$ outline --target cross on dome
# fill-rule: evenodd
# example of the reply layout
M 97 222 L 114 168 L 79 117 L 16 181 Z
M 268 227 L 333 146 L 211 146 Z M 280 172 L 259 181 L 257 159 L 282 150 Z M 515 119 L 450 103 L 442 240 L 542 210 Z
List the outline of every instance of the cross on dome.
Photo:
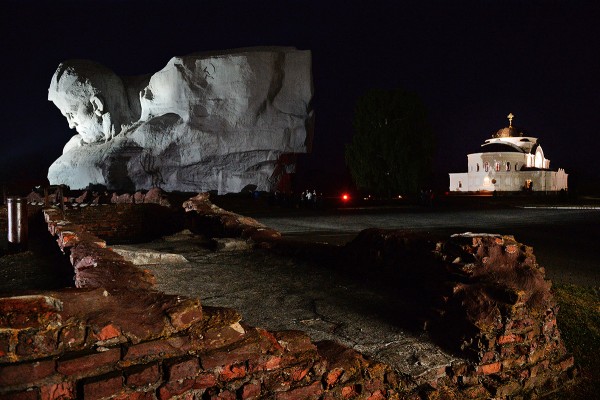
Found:
M 509 119 L 509 127 L 512 127 L 512 121 L 514 117 L 515 116 L 511 113 L 508 113 L 510 114 L 506 117 Z

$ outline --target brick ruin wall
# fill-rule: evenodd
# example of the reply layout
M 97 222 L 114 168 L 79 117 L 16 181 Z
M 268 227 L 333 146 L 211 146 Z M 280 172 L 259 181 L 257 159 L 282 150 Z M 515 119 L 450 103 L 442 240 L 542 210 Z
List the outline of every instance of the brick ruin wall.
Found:
M 542 269 L 536 264 L 532 250 L 508 237 L 488 236 L 456 237 L 439 243 L 393 231 L 373 230 L 363 231 L 355 241 L 334 255 L 344 267 L 360 275 L 368 264 L 370 274 L 398 283 L 399 290 L 411 298 L 410 287 L 420 289 L 417 317 L 439 343 L 463 356 L 464 360 L 414 379 L 331 341 L 313 343 L 306 334 L 296 331 L 272 332 L 245 325 L 235 310 L 202 306 L 198 299 L 169 295 L 153 290 L 154 277 L 112 252 L 98 232 L 117 239 L 123 231 L 143 233 L 150 214 L 132 212 L 134 206 L 121 204 L 80 209 L 64 214 L 55 207 L 43 210 L 50 232 L 57 237 L 58 244 L 69 256 L 75 272 L 75 288 L 0 299 L 0 399 L 138 399 L 196 398 L 201 399 L 403 399 L 536 397 L 552 391 L 571 381 L 575 372 L 573 358 L 565 352 L 556 323 L 556 307 Z M 263 248 L 289 252 L 277 232 L 261 226 L 253 220 L 213 207 L 204 196 L 198 196 L 183 205 L 191 217 L 191 226 L 198 231 L 217 230 L 216 235 L 243 237 Z

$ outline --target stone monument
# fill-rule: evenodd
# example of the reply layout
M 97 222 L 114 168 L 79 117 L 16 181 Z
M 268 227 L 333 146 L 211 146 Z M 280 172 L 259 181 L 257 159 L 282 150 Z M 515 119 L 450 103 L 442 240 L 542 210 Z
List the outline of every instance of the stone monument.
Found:
M 74 189 L 81 189 L 93 184 L 102 184 L 113 190 L 135 191 L 157 187 L 170 191 L 217 191 L 221 194 L 255 187 L 259 190 L 274 190 L 282 177 L 294 171 L 296 154 L 310 152 L 314 119 L 312 104 L 313 88 L 310 52 L 288 47 L 262 47 L 194 54 L 172 58 L 163 69 L 151 75 L 132 77 L 119 77 L 112 71 L 98 64 L 84 60 L 72 60 L 61 63 L 52 78 L 48 97 L 60 110 L 76 133 L 64 147 L 62 155 L 49 168 L 48 178 L 51 184 L 65 184 Z

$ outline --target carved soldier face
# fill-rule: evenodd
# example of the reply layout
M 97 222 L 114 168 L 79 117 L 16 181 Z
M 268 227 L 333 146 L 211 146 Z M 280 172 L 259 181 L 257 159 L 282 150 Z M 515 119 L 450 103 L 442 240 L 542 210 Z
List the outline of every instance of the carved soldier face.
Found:
M 104 128 L 103 108 L 103 103 L 96 95 L 89 96 L 91 97 L 73 94 L 69 91 L 58 93 L 51 99 L 61 112 L 67 119 L 70 128 L 75 129 L 81 136 L 84 142 L 89 143 L 97 142 L 105 137 Z
M 121 79 L 113 72 L 105 67 L 87 60 L 70 60 L 60 64 L 52 78 L 48 93 L 48 99 L 53 102 L 67 119 L 70 127 L 76 129 L 82 138 L 83 142 L 91 143 L 110 139 L 120 133 L 123 126 L 131 122 L 131 114 L 125 88 Z

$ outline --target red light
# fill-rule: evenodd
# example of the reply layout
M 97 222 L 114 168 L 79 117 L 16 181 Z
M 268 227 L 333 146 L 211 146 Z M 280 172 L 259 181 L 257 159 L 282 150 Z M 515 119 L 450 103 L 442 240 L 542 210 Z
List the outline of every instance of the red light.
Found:
M 348 201 L 350 198 L 350 196 L 349 195 L 344 193 L 342 196 L 342 200 L 344 201 Z

